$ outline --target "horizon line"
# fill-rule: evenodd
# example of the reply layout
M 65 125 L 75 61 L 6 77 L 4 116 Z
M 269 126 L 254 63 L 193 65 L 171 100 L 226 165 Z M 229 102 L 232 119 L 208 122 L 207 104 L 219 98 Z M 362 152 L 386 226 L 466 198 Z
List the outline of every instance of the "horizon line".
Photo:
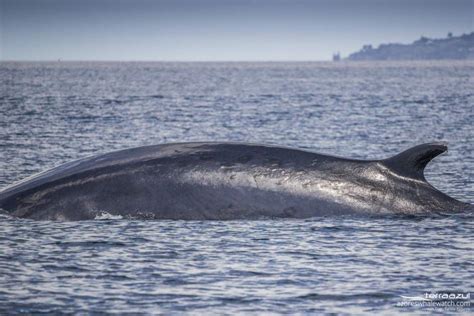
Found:
M 150 60 L 142 59 L 144 60 L 112 59 L 14 59 L 4 60 L 0 59 L 0 62 L 151 62 L 174 63 L 184 63 L 188 62 L 201 63 L 209 62 L 222 63 L 262 62 L 323 62 L 332 61 L 332 59 L 306 60 L 297 60 L 299 59 L 291 60 L 280 59 L 272 60 L 265 60 L 261 59 L 251 60 L 157 60 Z
M 95 63 L 170 63 L 333 63 L 337 64 L 350 63 L 373 62 L 422 62 L 445 61 L 457 61 L 461 62 L 469 61 L 473 61 L 473 59 L 412 59 L 404 60 L 402 59 L 398 60 L 394 59 L 380 60 L 352 60 L 345 58 L 338 61 L 335 61 L 331 59 L 321 60 L 112 60 L 114 59 L 108 60 L 67 59 L 65 60 L 61 59 L 49 60 L 51 59 L 35 60 L 0 60 L 0 63 L 70 63 L 75 62 L 82 63 L 86 62 Z

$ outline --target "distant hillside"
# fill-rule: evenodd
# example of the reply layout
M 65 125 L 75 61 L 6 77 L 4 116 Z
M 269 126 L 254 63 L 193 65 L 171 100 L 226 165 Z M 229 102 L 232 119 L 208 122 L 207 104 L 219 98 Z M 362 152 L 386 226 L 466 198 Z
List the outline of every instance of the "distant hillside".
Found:
M 346 58 L 349 60 L 424 60 L 447 59 L 474 59 L 474 32 L 457 36 L 453 36 L 450 32 L 447 38 L 439 39 L 433 39 L 422 37 L 418 40 L 410 44 L 382 44 L 377 48 L 373 48 L 372 45 L 366 45 L 359 51 L 351 54 Z

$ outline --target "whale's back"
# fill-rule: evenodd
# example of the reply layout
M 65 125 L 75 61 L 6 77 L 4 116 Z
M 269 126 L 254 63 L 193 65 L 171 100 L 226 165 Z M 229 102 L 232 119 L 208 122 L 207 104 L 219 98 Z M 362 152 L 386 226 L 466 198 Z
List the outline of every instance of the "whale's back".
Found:
M 397 192 L 403 195 L 408 204 L 418 209 L 424 209 L 419 192 L 425 192 L 425 201 L 436 201 L 431 204 L 437 209 L 455 208 L 460 209 L 470 206 L 451 198 L 432 187 L 424 178 L 423 171 L 429 161 L 447 149 L 445 144 L 433 143 L 416 146 L 388 159 L 376 160 L 363 160 L 349 159 L 290 148 L 264 145 L 241 143 L 194 142 L 157 145 L 133 148 L 85 158 L 59 166 L 19 182 L 0 192 L 0 207 L 9 211 L 15 210 L 17 203 L 29 207 L 41 199 L 35 192 L 42 192 L 52 198 L 67 199 L 62 193 L 67 187 L 71 203 L 78 196 L 93 196 L 96 202 L 115 201 L 111 194 L 128 195 L 129 188 L 135 188 L 136 195 L 131 201 L 121 202 L 133 207 L 133 200 L 140 205 L 148 201 L 147 208 L 154 208 L 153 203 L 167 203 L 167 208 L 173 208 L 174 203 L 179 204 L 188 199 L 186 209 L 198 208 L 192 204 L 207 201 L 205 209 L 230 200 L 247 208 L 253 208 L 249 202 L 254 201 L 261 208 L 271 208 L 274 201 L 280 200 L 280 205 L 287 203 L 290 209 L 306 200 L 305 214 L 310 214 L 313 206 L 324 200 L 326 207 L 333 205 L 331 209 L 356 207 L 369 209 L 372 203 L 375 209 L 388 209 L 397 205 Z M 160 188 L 154 195 L 155 202 L 146 195 L 150 187 Z M 177 183 L 178 179 L 185 181 L 192 180 L 186 188 L 188 193 L 184 195 L 183 186 Z M 225 196 L 218 197 L 209 183 L 214 186 L 218 185 Z M 257 183 L 257 177 L 265 178 L 266 183 Z M 243 186 L 256 187 L 242 193 Z M 379 173 L 383 173 L 386 180 L 380 180 Z M 74 191 L 80 185 L 82 192 Z M 281 192 L 275 195 L 270 191 Z M 388 195 L 392 202 L 387 202 Z M 54 190 L 59 193 L 51 195 Z M 285 195 L 287 200 L 282 200 Z
M 188 159 L 190 163 L 216 159 L 222 166 L 248 162 L 264 156 L 278 164 L 292 163 L 297 164 L 303 160 L 311 162 L 315 155 L 326 160 L 352 161 L 347 159 L 314 153 L 307 151 L 289 148 L 266 145 L 261 145 L 244 143 L 216 142 L 191 142 L 189 143 L 172 143 L 131 148 L 103 154 L 91 156 L 63 164 L 53 168 L 24 179 L 9 186 L 0 191 L 0 208 L 3 202 L 13 196 L 24 193 L 44 185 L 83 174 L 99 173 L 118 169 L 137 164 L 161 160 L 173 161 L 178 159 L 183 162 Z

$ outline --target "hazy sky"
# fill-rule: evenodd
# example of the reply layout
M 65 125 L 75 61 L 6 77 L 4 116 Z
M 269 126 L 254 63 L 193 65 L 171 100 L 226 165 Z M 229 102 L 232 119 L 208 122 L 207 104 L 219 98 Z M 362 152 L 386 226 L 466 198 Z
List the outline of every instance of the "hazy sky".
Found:
M 343 56 L 361 48 L 363 44 L 378 44 L 386 42 L 411 42 L 422 35 L 430 37 L 445 37 L 449 30 L 456 35 L 473 31 L 474 0 L 312 0 L 107 0 L 0 0 L 0 60 L 129 60 L 198 61 L 219 60 L 326 60 L 331 58 L 333 52 L 340 51 Z

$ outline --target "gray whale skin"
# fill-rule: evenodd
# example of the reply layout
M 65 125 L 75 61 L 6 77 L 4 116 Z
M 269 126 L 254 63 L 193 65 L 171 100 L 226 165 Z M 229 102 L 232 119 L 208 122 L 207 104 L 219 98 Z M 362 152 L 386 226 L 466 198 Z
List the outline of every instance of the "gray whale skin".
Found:
M 196 142 L 192 143 L 174 143 L 128 149 L 91 157 L 68 163 L 39 174 L 6 188 L 0 192 L 0 209 L 14 217 L 42 220 L 82 220 L 93 219 L 104 212 L 126 218 L 186 220 L 215 220 L 281 218 L 302 218 L 351 214 L 385 215 L 390 214 L 418 215 L 472 211 L 473 206 L 456 200 L 437 190 L 425 180 L 423 170 L 430 160 L 448 149 L 445 143 L 431 143 L 419 145 L 388 159 L 376 160 L 362 160 L 348 159 L 296 149 L 255 144 L 231 143 Z

